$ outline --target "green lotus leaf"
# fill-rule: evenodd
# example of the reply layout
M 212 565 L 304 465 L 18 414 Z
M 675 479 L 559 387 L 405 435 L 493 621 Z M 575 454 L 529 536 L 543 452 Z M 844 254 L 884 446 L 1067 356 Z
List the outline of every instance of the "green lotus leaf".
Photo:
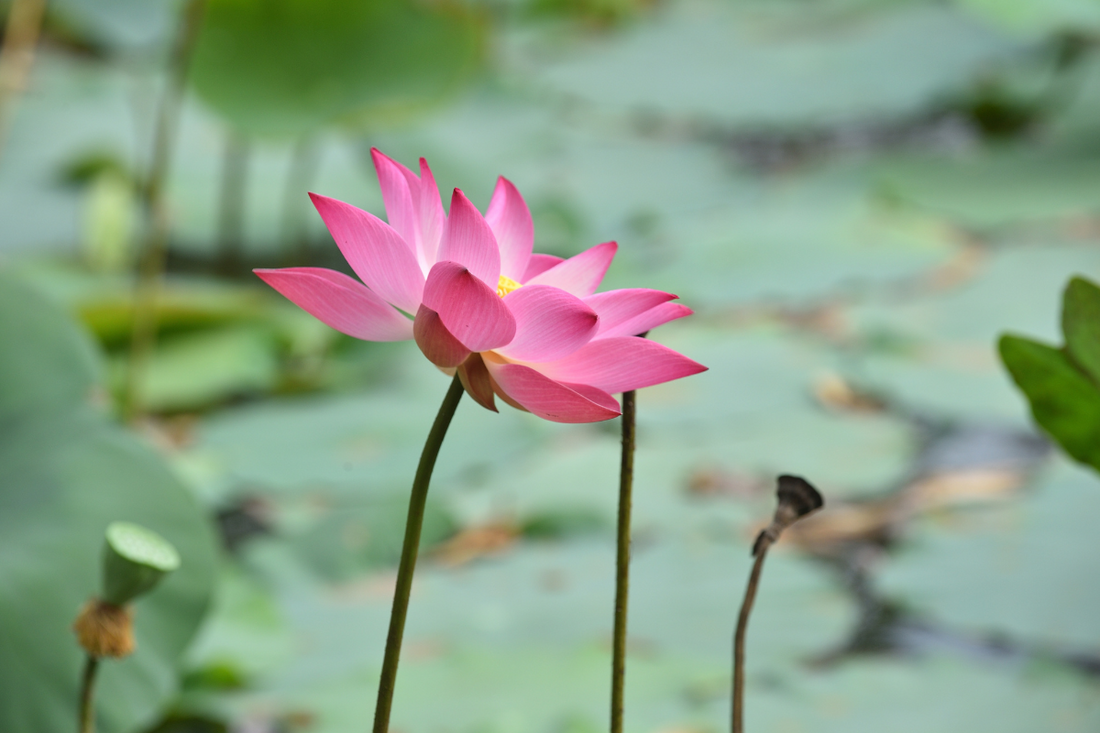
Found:
M 47 730 L 73 730 L 82 653 L 70 628 L 83 602 L 100 592 L 100 553 L 106 528 L 114 521 L 135 522 L 154 531 L 177 549 L 183 564 L 135 607 L 136 653 L 125 659 L 103 663 L 97 691 L 97 729 L 102 733 L 132 731 L 153 721 L 177 688 L 177 663 L 205 615 L 215 575 L 216 539 L 205 513 L 156 452 L 112 421 L 86 398 L 95 389 L 100 369 L 94 349 L 81 329 L 58 308 L 28 287 L 6 276 L 0 276 L 0 343 L 19 346 L 0 349 L 0 517 L 0 711 L 0 729 L 6 733 L 30 733 Z
M 476 14 L 455 3 L 427 4 L 401 0 L 349 3 L 338 0 L 210 0 L 193 61 L 191 78 L 198 95 L 233 126 L 245 134 L 296 136 L 341 119 L 370 124 L 401 117 L 443 99 L 476 69 L 482 56 L 482 24 Z

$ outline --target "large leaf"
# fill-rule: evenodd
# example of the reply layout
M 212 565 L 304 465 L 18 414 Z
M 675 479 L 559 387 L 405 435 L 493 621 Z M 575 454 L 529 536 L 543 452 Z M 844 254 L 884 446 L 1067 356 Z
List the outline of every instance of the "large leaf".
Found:
M 99 367 L 85 335 L 58 309 L 24 286 L 5 277 L 0 282 L 0 388 L 0 564 L 0 730 L 11 733 L 75 729 L 75 702 L 82 655 L 70 629 L 77 610 L 99 585 L 99 556 L 106 524 L 114 520 L 134 521 L 155 530 L 174 544 L 183 556 L 183 567 L 136 606 L 137 651 L 131 658 L 103 664 L 98 693 L 99 730 L 105 733 L 129 731 L 149 722 L 175 690 L 177 661 L 204 616 L 212 586 L 216 553 L 213 533 L 198 505 L 155 453 L 86 402 Z
M 1000 339 L 999 346 L 1001 357 L 1016 383 L 1028 398 L 1036 422 L 1056 440 L 1073 459 L 1100 469 L 1100 392 L 1092 381 L 1075 367 L 1063 351 L 1022 337 L 1006 335 Z
M 4 346 L 0 351 L 0 434 L 14 421 L 35 413 L 52 412 L 86 400 L 95 385 L 99 368 L 94 348 L 77 325 L 68 319 L 61 310 L 8 279 L 0 279 L 0 341 Z
M 340 118 L 366 118 L 374 122 L 437 102 L 474 70 L 481 56 L 482 31 L 477 16 L 457 5 L 424 4 L 401 0 L 349 3 L 338 0 L 210 0 L 192 68 L 192 80 L 199 95 L 234 126 L 252 134 L 299 135 Z

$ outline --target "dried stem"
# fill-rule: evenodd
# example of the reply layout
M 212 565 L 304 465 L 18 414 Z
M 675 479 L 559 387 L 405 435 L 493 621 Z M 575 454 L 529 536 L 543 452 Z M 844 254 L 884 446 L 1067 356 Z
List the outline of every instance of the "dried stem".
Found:
M 734 636 L 733 653 L 733 675 L 731 701 L 731 733 L 743 733 L 744 693 L 744 648 L 748 622 L 754 602 L 767 551 L 773 543 L 777 541 L 782 531 L 801 518 L 823 507 L 823 499 L 820 494 L 811 484 L 801 477 L 789 475 L 780 475 L 777 480 L 777 492 L 778 504 L 771 522 L 757 537 L 752 548 L 752 554 L 755 559 L 740 612 Z
M 33 63 L 35 50 L 40 34 L 46 0 L 14 0 L 10 8 L 4 32 L 3 45 L 0 49 L 0 152 L 4 145 L 15 98 L 24 91 Z
M 743 733 L 743 697 L 744 675 L 744 645 L 748 622 L 753 607 L 761 573 L 767 551 L 771 543 L 766 538 L 758 548 L 738 620 L 734 640 L 734 653 L 731 726 L 732 733 Z
M 82 675 L 79 699 L 78 722 L 78 733 L 94 733 L 95 725 L 94 706 L 93 702 L 94 694 L 94 686 L 99 663 L 99 659 L 92 655 L 87 655 Z
M 622 407 L 622 448 L 617 533 L 616 576 L 613 639 L 611 712 L 610 733 L 621 733 L 623 724 L 623 703 L 627 633 L 627 611 L 628 607 L 633 471 L 635 440 L 636 391 L 623 392 Z
M 138 278 L 135 295 L 130 356 L 125 390 L 121 402 L 121 413 L 127 421 L 134 421 L 142 412 L 141 388 L 148 360 L 156 340 L 157 319 L 155 311 L 159 281 L 165 267 L 169 229 L 169 219 L 163 191 L 169 168 L 184 89 L 192 55 L 207 0 L 188 0 L 180 22 L 169 65 L 169 76 L 158 110 L 149 172 L 140 189 L 140 197 L 145 218 L 146 233 L 138 262 Z
M 410 597 L 412 581 L 418 554 L 426 501 L 431 477 L 439 450 L 464 390 L 457 373 L 441 405 L 423 449 L 412 487 L 406 525 L 382 667 L 373 729 L 373 733 L 388 733 L 389 722 L 404 629 Z

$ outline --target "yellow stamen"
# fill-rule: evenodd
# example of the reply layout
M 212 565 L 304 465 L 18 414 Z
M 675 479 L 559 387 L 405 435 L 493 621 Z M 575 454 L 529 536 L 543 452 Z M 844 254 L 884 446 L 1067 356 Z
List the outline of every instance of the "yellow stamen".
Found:
M 502 298 L 522 286 L 523 285 L 503 275 L 501 275 L 498 280 L 497 295 Z

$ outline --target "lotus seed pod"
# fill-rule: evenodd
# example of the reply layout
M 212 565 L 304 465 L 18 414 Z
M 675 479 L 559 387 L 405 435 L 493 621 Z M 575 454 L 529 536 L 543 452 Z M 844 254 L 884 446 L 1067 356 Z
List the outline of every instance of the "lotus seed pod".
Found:
M 114 522 L 107 527 L 103 561 L 103 591 L 102 600 L 109 604 L 122 607 L 153 588 L 165 575 L 179 567 L 180 559 L 178 552 L 169 542 L 157 534 L 138 525 L 126 522 Z
M 780 510 L 792 516 L 788 524 L 822 507 L 823 499 L 820 493 L 807 481 L 802 477 L 790 475 L 779 475 L 778 480 L 777 496 Z
M 778 505 L 771 524 L 759 533 L 752 547 L 752 556 L 757 556 L 765 546 L 777 541 L 783 530 L 799 519 L 821 508 L 824 502 L 820 493 L 807 481 L 801 477 L 783 474 L 777 477 L 777 491 Z

